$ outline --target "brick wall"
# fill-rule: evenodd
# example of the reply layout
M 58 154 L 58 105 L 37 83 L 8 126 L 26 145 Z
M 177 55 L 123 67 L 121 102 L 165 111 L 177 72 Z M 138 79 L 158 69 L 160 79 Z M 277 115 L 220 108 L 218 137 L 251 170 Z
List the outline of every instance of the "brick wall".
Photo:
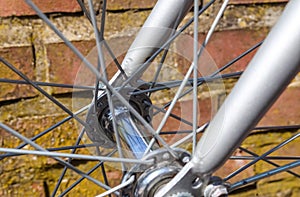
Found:
M 0 0 L 0 56 L 7 60 L 23 72 L 32 80 L 70 84 L 79 83 L 82 71 L 81 62 L 65 45 L 36 15 L 22 0 Z M 221 66 L 264 38 L 269 29 L 276 21 L 287 0 L 231 0 L 230 7 L 225 13 L 216 33 L 208 45 L 207 50 L 214 60 L 217 66 Z M 31 137 L 66 117 L 65 113 L 38 93 L 30 86 L 18 84 L 14 85 L 0 83 L 0 121 L 6 123 L 26 136 Z M 47 196 L 48 190 L 52 191 L 55 183 L 62 168 L 53 160 L 41 157 L 28 156 L 26 157 L 13 157 L 0 161 L 0 196 L 30 196 L 34 195 Z M 109 0 L 107 5 L 108 9 L 105 36 L 116 53 L 122 56 L 126 48 L 132 40 L 137 30 L 143 23 L 155 2 L 150 0 Z M 81 12 L 75 0 L 60 1 L 56 0 L 35 0 L 34 2 L 48 15 L 51 20 L 84 55 L 88 55 L 95 46 L 95 40 L 92 28 Z M 300 108 L 298 96 L 300 92 L 300 81 L 298 76 L 259 125 L 291 125 L 300 123 Z M 258 193 L 268 195 L 272 193 L 282 196 L 296 196 L 300 189 L 298 182 L 285 173 L 271 179 L 258 182 L 243 195 L 252 196 Z M 78 134 L 77 124 L 71 120 L 68 124 L 63 124 L 45 138 L 36 142 L 45 147 L 68 145 L 73 144 Z M 294 129 L 281 131 L 256 132 L 243 145 L 257 151 L 274 146 L 277 141 L 273 139 L 282 139 L 295 133 Z M 76 110 L 76 102 L 86 102 L 77 97 L 79 101 L 70 99 L 72 95 L 71 90 L 63 88 L 43 87 L 47 92 L 51 94 L 66 106 Z M 73 196 L 85 196 L 94 195 L 100 192 L 96 186 L 85 181 L 80 189 L 74 191 Z M 21 142 L 0 129 L 0 144 L 4 147 L 15 147 Z M 234 81 L 225 81 L 226 92 L 217 92 L 212 95 L 218 99 L 214 105 L 218 106 L 233 85 Z M 0 78 L 21 79 L 2 64 L 0 64 Z M 230 68 L 230 72 L 243 70 L 253 55 L 252 54 Z M 185 49 L 183 53 L 186 57 L 191 56 L 190 43 L 185 41 L 177 44 L 174 50 Z M 69 172 L 63 182 L 62 187 L 66 187 L 79 177 L 76 174 Z M 205 121 L 211 117 L 211 108 L 201 107 L 201 121 Z M 209 22 L 200 20 L 201 26 L 199 34 L 200 39 L 204 39 Z M 86 171 L 93 166 L 93 162 L 78 162 L 74 164 L 81 169 Z M 254 174 L 265 169 L 265 163 L 260 163 L 245 173 Z M 217 173 L 222 174 L 237 167 L 241 164 L 236 162 L 221 170 Z M 290 145 L 295 154 L 299 154 L 299 143 L 296 142 Z M 199 100 L 209 106 L 209 98 L 203 96 Z M 216 9 L 212 8 L 209 13 L 200 19 L 205 19 L 209 15 L 215 13 Z M 278 187 L 277 182 L 284 179 L 283 186 Z M 259 140 L 263 136 L 268 136 L 267 140 L 263 142 Z M 191 35 L 192 29 L 188 29 L 185 35 Z M 116 176 L 114 170 L 110 170 L 109 175 Z M 185 70 L 184 66 L 172 69 Z M 165 129 L 171 128 L 170 123 Z M 185 63 L 178 59 L 178 63 Z M 193 15 L 189 13 L 187 18 Z M 282 190 L 273 188 L 283 188 Z

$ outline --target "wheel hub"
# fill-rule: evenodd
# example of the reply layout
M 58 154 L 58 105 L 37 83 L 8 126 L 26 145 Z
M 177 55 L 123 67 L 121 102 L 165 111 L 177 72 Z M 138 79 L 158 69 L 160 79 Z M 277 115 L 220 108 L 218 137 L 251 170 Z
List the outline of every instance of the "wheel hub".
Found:
M 150 153 L 146 158 L 147 160 L 154 159 L 154 164 L 150 166 L 143 164 L 137 165 L 132 168 L 129 173 L 126 174 L 123 179 L 123 183 L 125 181 L 133 175 L 137 176 L 134 184 L 129 186 L 123 190 L 121 196 L 136 197 L 154 197 L 157 191 L 158 191 L 166 184 L 181 170 L 185 163 L 190 158 L 190 154 L 184 150 L 180 149 L 175 149 L 175 150 L 179 156 L 179 159 L 176 159 L 171 156 L 166 149 L 159 149 Z
M 105 148 L 110 148 L 115 147 L 114 131 L 113 127 L 113 123 L 112 121 L 113 117 L 111 112 L 109 108 L 109 104 L 107 94 L 102 94 L 97 101 L 96 108 L 93 104 L 89 109 L 86 120 L 87 124 L 92 128 L 86 130 L 88 137 L 94 142 Z M 119 91 L 119 92 L 131 105 L 149 124 L 152 119 L 152 110 L 151 105 L 152 105 L 151 101 L 147 95 L 143 93 L 141 94 L 131 94 L 138 91 L 131 88 L 125 88 Z M 115 111 L 115 117 L 123 113 L 123 114 L 128 112 L 128 110 L 116 97 L 112 96 L 112 100 Z M 130 119 L 132 118 L 129 112 L 127 118 Z

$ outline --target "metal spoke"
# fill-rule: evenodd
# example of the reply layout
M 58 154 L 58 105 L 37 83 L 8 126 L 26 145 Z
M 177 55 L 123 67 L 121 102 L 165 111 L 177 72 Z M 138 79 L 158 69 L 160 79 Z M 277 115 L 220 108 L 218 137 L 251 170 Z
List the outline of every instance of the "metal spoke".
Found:
M 46 148 L 46 150 L 51 152 L 52 151 L 61 151 L 68 150 L 79 149 L 83 148 L 96 147 L 100 145 L 98 144 L 82 144 L 82 145 L 66 146 L 60 147 Z M 15 156 L 24 155 L 22 154 L 7 154 L 7 156 L 5 156 L 5 158 L 11 156 Z M 16 147 L 15 149 L 17 149 Z
M 275 151 L 281 148 L 287 144 L 294 140 L 300 136 L 300 133 L 298 133 L 296 134 L 290 138 L 284 141 L 278 145 L 266 152 L 260 156 L 256 158 L 255 159 L 244 166 L 240 168 L 226 177 L 225 176 L 224 181 L 226 181 L 232 178 L 238 174 L 245 170 L 256 163 L 264 158 Z
M 117 58 L 114 54 L 112 50 L 105 39 L 102 41 L 106 49 L 110 55 L 114 62 L 120 72 L 123 78 L 124 77 L 126 79 L 128 78 L 124 70 L 119 62 Z
M 108 190 L 108 191 L 96 196 L 97 197 L 104 197 L 113 193 L 133 183 L 135 179 L 135 176 L 131 176 L 128 180 L 111 189 L 112 190 Z
M 121 140 L 118 131 L 117 127 L 115 114 L 114 105 L 112 101 L 112 97 L 110 92 L 108 91 L 106 91 L 107 100 L 108 100 L 109 109 L 112 115 L 112 120 L 113 128 L 116 139 L 117 147 L 120 157 L 122 158 L 124 157 L 123 154 L 121 146 Z M 103 74 L 103 78 L 107 83 L 108 81 L 107 74 L 105 68 L 105 62 L 102 50 L 101 41 L 101 36 L 103 36 L 103 33 L 102 35 L 96 34 L 96 42 L 98 58 L 98 64 L 100 64 L 100 67 Z M 94 11 L 92 0 L 89 0 L 88 3 L 90 8 L 90 12 L 93 28 L 94 26 L 94 31 L 96 32 L 98 28 L 97 29 L 97 24 Z M 97 107 L 98 92 L 96 92 L 95 97 L 95 101 L 94 106 L 95 104 L 95 110 L 97 109 L 96 105 Z M 121 163 L 122 167 L 122 170 L 125 171 L 125 164 L 123 163 Z M 97 86 L 99 83 L 99 81 L 97 81 Z M 104 26 L 100 27 L 104 29 Z M 104 7 L 106 4 L 107 3 L 104 3 Z
M 271 160 L 300 160 L 300 156 L 269 156 L 265 157 L 266 161 L 271 163 L 269 164 L 275 165 L 273 164 L 275 163 L 268 161 Z M 259 156 L 232 156 L 228 159 L 235 160 L 253 160 Z M 300 178 L 300 176 L 296 174 L 292 174 L 295 176 L 299 178 Z M 275 164 L 276 165 L 278 166 L 275 167 L 280 167 L 279 165 Z
M 151 95 L 151 90 L 156 85 L 157 81 L 162 69 L 163 63 L 165 61 L 170 45 L 168 45 L 166 50 L 165 50 L 160 62 L 157 68 L 157 70 L 151 84 L 150 88 L 147 90 L 150 90 L 148 93 L 147 91 L 149 98 Z
M 208 43 L 214 31 L 216 26 L 218 25 L 219 21 L 221 18 L 229 2 L 229 0 L 225 0 L 222 5 L 215 19 L 212 24 L 210 29 L 209 30 L 205 39 L 203 43 L 203 46 L 206 46 Z
M 177 147 L 182 144 L 189 140 L 193 137 L 193 133 L 191 132 L 190 134 L 179 140 L 170 146 L 173 148 Z M 207 127 L 209 123 L 205 123 L 205 124 L 198 128 L 197 130 L 197 134 L 203 132 L 204 132 L 204 131 Z
M 108 52 L 112 58 L 115 64 L 121 73 L 126 79 L 127 77 L 125 71 L 123 69 L 112 51 L 112 50 L 106 41 L 103 37 L 104 34 L 100 32 L 105 32 L 104 31 L 104 25 L 105 19 L 103 21 L 103 17 L 104 19 L 105 17 L 106 9 L 104 11 L 104 7 L 106 8 L 106 0 L 105 0 L 105 4 L 103 5 L 102 10 L 105 12 L 102 12 L 102 17 L 103 25 L 101 22 L 101 29 L 99 32 L 98 28 L 97 31 L 95 33 L 99 34 L 104 45 Z M 86 16 L 90 23 L 92 24 L 92 20 L 90 14 L 86 8 L 82 0 L 77 0 L 77 1 L 81 8 L 83 12 Z
M 168 135 L 183 134 L 189 134 L 193 132 L 192 130 L 177 130 L 175 131 L 163 131 L 159 134 L 162 135 Z
M 65 118 L 61 121 L 53 125 L 44 131 L 41 132 L 35 136 L 29 139 L 32 141 L 34 141 L 45 135 L 56 128 L 68 121 L 72 119 L 73 117 L 71 116 L 69 116 Z M 87 106 L 86 106 L 74 113 L 76 115 L 78 115 L 84 111 L 88 109 L 89 105 Z M 25 142 L 16 147 L 18 149 L 20 149 L 26 146 L 28 144 Z M 14 156 L 11 154 L 4 154 L 0 156 L 0 160 L 1 160 L 6 157 L 9 156 Z
M 186 83 L 187 83 L 188 79 L 188 78 L 191 74 L 193 70 L 193 66 L 191 66 L 188 71 L 184 78 L 182 83 L 178 89 L 170 105 L 170 106 L 163 117 L 158 127 L 155 132 L 156 135 L 159 135 L 169 116 L 175 105 L 178 100 L 179 95 L 180 95 L 184 88 Z M 150 142 L 146 152 L 145 153 L 145 154 L 148 153 L 154 144 L 155 143 L 155 139 L 153 137 Z
M 280 167 L 281 166 L 269 160 L 291 160 L 291 159 L 295 160 L 300 159 L 300 157 L 290 156 L 277 156 L 279 157 L 272 156 L 268 156 L 264 158 L 261 159 L 264 161 L 276 167 Z M 252 155 L 253 159 L 252 160 L 255 158 L 259 157 L 260 156 L 251 151 L 242 147 L 239 147 L 239 149 L 251 155 Z M 288 170 L 287 173 L 288 173 L 297 177 L 300 178 L 300 175 L 297 174 L 293 172 Z M 232 158 L 236 157 L 234 156 L 230 157 Z M 245 159 L 247 159 L 246 156 Z
M 263 44 L 263 41 L 261 41 L 250 48 L 237 57 L 233 59 L 225 65 L 223 66 L 215 72 L 210 75 L 213 76 L 214 76 L 221 72 L 225 70 L 241 59 L 245 57 L 245 56 L 249 54 L 255 50 Z
M 198 20 L 199 4 L 198 0 L 194 0 L 194 32 L 193 51 L 193 62 L 194 66 L 193 73 L 193 112 L 192 117 L 193 115 L 193 124 L 192 128 L 193 132 L 192 149 L 192 153 L 194 156 L 194 152 L 196 148 L 197 138 L 196 140 L 197 135 L 198 115 L 198 88 L 197 84 L 198 78 L 198 34 Z
M 102 176 L 106 185 L 110 186 L 108 180 L 106 173 L 105 166 L 103 165 L 101 165 Z M 101 154 L 99 147 L 96 147 L 96 152 L 99 157 Z M 111 197 L 111 195 L 108 196 Z
M 105 65 L 100 65 L 102 64 L 106 64 L 103 62 L 105 62 L 102 51 L 98 51 L 100 43 L 104 40 L 104 31 L 105 23 L 106 5 L 106 0 L 103 1 L 102 9 L 101 20 L 101 24 L 100 31 L 98 30 L 95 13 L 94 14 L 94 9 L 92 1 L 89 1 L 90 13 L 91 19 L 91 23 L 94 29 L 94 32 L 98 32 L 94 35 L 96 35 L 96 40 L 98 56 L 97 66 L 97 70 L 100 71 L 101 66 L 103 66 L 101 70 L 104 75 L 104 79 L 108 80 L 107 79 L 107 76 L 105 72 Z M 95 111 L 97 110 L 97 104 L 99 89 L 100 82 L 98 78 L 96 78 L 95 89 L 94 103 Z M 101 46 L 100 46 L 101 49 L 103 47 Z
M 186 124 L 187 125 L 192 126 L 192 123 L 191 122 L 187 120 L 182 117 L 180 117 L 172 113 L 171 112 L 170 117 L 171 117 L 181 122 Z M 154 116 L 160 112 L 162 113 L 166 113 L 166 109 L 165 111 L 164 109 L 159 107 L 155 105 L 151 105 L 151 108 L 152 107 L 158 111 L 159 112 L 154 113 Z M 151 104 L 147 103 L 148 104 L 150 105 Z
M 196 85 L 198 77 L 198 62 L 199 58 L 202 54 L 202 53 L 209 41 L 211 37 L 211 36 L 215 29 L 228 4 L 229 0 L 225 0 L 220 9 L 213 23 L 206 36 L 205 40 L 200 48 L 200 50 L 198 50 L 198 18 L 197 14 L 198 10 L 198 0 L 195 0 L 194 3 L 194 52 L 193 56 L 194 58 L 193 62 L 194 66 L 193 75 L 194 73 L 193 88 L 193 117 L 193 142 L 192 153 L 194 156 L 194 152 L 196 148 L 196 145 L 197 141 L 196 136 L 198 112 L 198 85 Z
M 46 150 L 37 144 L 33 142 L 32 141 L 6 125 L 0 122 L 0 128 L 1 128 L 7 131 L 21 140 L 29 144 L 33 147 L 39 151 L 33 151 L 36 152 L 38 154 L 52 157 L 53 158 L 63 165 L 67 167 L 75 172 L 81 176 L 86 178 L 99 186 L 105 189 L 109 190 L 110 188 L 101 182 L 91 177 L 85 173 L 75 167 L 71 164 L 58 157 L 56 157 L 50 152 Z M 26 154 L 25 152 L 29 151 L 28 154 L 32 154 L 33 152 L 29 150 L 9 149 L 5 148 L 1 148 L 0 150 L 3 152 L 18 153 Z M 65 156 L 59 155 L 63 157 Z M 72 156 L 72 154 L 69 155 Z
M 160 136 L 156 134 L 153 128 L 144 119 L 128 102 L 128 101 L 119 94 L 107 81 L 103 79 L 101 75 L 93 65 L 86 59 L 70 41 L 54 26 L 44 13 L 42 13 L 34 3 L 30 0 L 26 0 L 27 4 L 34 10 L 35 10 L 38 15 L 65 43 L 83 62 L 96 76 L 113 94 L 114 95 L 127 107 L 130 111 L 151 133 L 170 153 L 172 155 L 176 158 L 176 154 Z M 85 128 L 89 128 L 87 124 Z
M 106 174 L 105 166 L 103 165 L 99 166 L 101 167 L 102 174 L 105 184 L 109 186 L 108 178 Z M 108 197 L 111 197 L 110 193 Z
M 240 187 L 250 183 L 252 182 L 256 182 L 257 181 L 268 177 L 288 170 L 300 166 L 300 161 L 296 161 L 285 165 L 278 168 L 273 169 L 263 173 L 244 179 L 235 183 L 230 186 L 229 190 L 232 191 Z
M 263 42 L 264 41 L 260 42 L 244 52 L 240 55 L 229 62 L 213 73 L 208 77 L 206 79 L 219 76 L 219 73 L 227 69 L 233 65 L 235 63 L 244 57 L 249 54 L 260 46 Z M 180 98 L 188 94 L 192 91 L 192 88 L 183 93 Z M 200 81 L 198 82 L 198 86 L 207 81 L 205 81 L 204 79 L 204 81 Z M 164 105 L 166 106 L 163 107 L 167 108 L 170 104 L 170 102 Z
M 59 178 L 53 191 L 51 196 L 54 197 L 56 194 L 63 179 L 66 173 L 68 168 L 65 166 Z M 85 133 L 83 129 L 82 129 L 78 137 L 77 138 L 76 143 L 75 141 L 75 146 L 79 145 L 80 141 L 81 141 L 82 137 L 84 134 Z M 71 154 L 74 154 L 76 152 L 77 148 L 73 148 L 75 149 L 72 149 Z M 66 162 L 71 163 L 72 159 L 73 158 L 68 158 L 68 161 Z
M 32 82 L 28 77 L 18 70 L 18 69 L 8 62 L 1 57 L 0 56 L 0 61 L 3 63 L 10 69 L 26 81 L 30 84 L 42 94 L 50 100 L 64 111 L 75 119 L 81 124 L 87 128 L 88 129 L 90 129 L 88 124 L 87 124 L 76 115 L 73 113 L 56 99 L 52 96 L 49 94 L 44 90 L 37 85 Z
M 92 144 L 86 144 L 78 145 L 68 146 L 58 147 L 52 148 L 48 148 L 45 150 L 51 151 L 55 151 L 70 150 L 83 148 L 96 147 L 97 147 L 101 144 L 94 143 Z
M 77 2 L 81 8 L 83 12 L 86 16 L 87 18 L 90 22 L 91 24 L 91 18 L 89 13 L 84 4 L 82 0 L 77 0 Z
M 101 40 L 104 40 L 104 34 L 105 22 L 106 14 L 107 0 L 103 0 L 102 3 L 103 1 L 102 10 L 101 17 L 101 21 L 100 32 Z M 94 13 L 93 14 L 94 16 Z
M 86 178 L 82 177 L 75 182 L 69 187 L 59 195 L 61 197 L 65 195 L 69 192 L 74 188 L 81 182 Z M 100 162 L 96 165 L 89 171 L 86 173 L 89 175 L 99 168 L 100 167 L 104 165 L 104 162 L 102 161 Z M 113 150 L 112 152 L 107 155 L 107 157 L 109 157 L 113 156 L 114 153 L 116 153 L 116 150 Z
M 152 81 L 150 88 L 147 90 L 151 90 L 156 84 L 158 80 L 158 78 L 161 72 L 163 64 L 164 63 L 166 58 L 169 51 L 169 50 L 171 43 L 170 44 L 166 46 L 164 52 L 162 56 L 159 64 L 156 70 L 155 75 Z M 151 92 L 152 91 L 148 92 L 148 96 L 150 97 L 151 96 Z M 174 35 L 174 33 L 170 34 L 173 35 Z
M 87 90 L 94 90 L 94 87 L 90 86 L 75 85 L 67 84 L 60 84 L 58 83 L 44 82 L 33 81 L 31 82 L 39 86 L 57 87 L 62 88 L 78 89 Z M 18 84 L 22 84 L 31 85 L 30 83 L 24 80 L 18 80 L 10 79 L 0 78 L 0 83 L 5 83 Z
M 125 163 L 144 164 L 153 164 L 153 160 L 146 160 L 132 159 L 116 157 L 95 156 L 90 155 L 76 154 L 63 153 L 55 152 L 50 152 L 45 149 L 39 151 L 33 150 L 23 150 L 11 148 L 0 148 L 0 152 L 4 152 L 20 154 L 31 155 L 47 156 L 52 157 L 60 161 L 59 157 L 63 157 L 68 158 L 85 160 L 98 161 L 103 161 L 120 163 L 124 162 Z M 63 164 L 66 165 L 66 164 L 71 165 L 67 162 L 64 161 Z
M 152 89 L 140 90 L 134 91 L 136 92 L 131 92 L 130 95 L 136 95 L 146 93 L 159 91 L 173 88 L 178 87 L 179 87 L 182 82 L 182 80 L 176 80 L 174 81 L 160 82 L 155 85 Z M 239 72 L 230 73 L 226 74 L 223 74 L 215 76 L 199 77 L 198 80 L 197 85 L 199 86 L 206 82 L 206 83 L 213 82 L 216 80 L 221 79 L 228 79 L 236 78 L 240 77 L 243 72 L 241 71 Z M 185 85 L 188 86 L 192 86 L 193 84 L 193 79 L 189 79 L 187 84 Z M 152 83 L 153 82 L 149 82 L 150 86 Z M 191 88 L 190 91 L 192 90 Z M 189 91 L 188 93 L 190 93 Z
M 291 129 L 300 129 L 300 125 L 289 125 L 285 126 L 260 126 L 253 129 L 254 130 L 283 130 L 288 129 L 286 130 Z

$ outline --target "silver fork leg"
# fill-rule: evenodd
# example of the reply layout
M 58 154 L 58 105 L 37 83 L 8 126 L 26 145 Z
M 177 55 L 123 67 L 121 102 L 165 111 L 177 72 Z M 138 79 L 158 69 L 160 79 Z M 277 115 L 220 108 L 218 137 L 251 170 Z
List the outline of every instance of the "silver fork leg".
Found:
M 246 70 L 211 122 L 205 133 L 197 145 L 195 154 L 191 162 L 193 163 L 193 171 L 199 174 L 210 174 L 222 166 L 232 153 L 241 143 L 250 131 L 258 122 L 275 101 L 290 82 L 300 70 L 300 24 L 299 20 L 300 16 L 300 0 L 291 0 L 286 7 L 281 17 L 266 39 L 264 43 L 259 50 L 248 66 Z

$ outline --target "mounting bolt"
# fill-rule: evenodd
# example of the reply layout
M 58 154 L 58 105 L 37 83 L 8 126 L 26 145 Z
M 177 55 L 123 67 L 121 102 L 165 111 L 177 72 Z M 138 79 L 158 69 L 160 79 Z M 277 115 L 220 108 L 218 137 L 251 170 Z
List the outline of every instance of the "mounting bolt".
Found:
M 226 187 L 223 185 L 215 185 L 211 184 L 207 186 L 204 191 L 204 197 L 226 197 L 228 196 L 228 192 Z
M 188 156 L 184 156 L 182 159 L 183 164 L 184 163 L 188 163 L 190 161 L 190 157 Z

